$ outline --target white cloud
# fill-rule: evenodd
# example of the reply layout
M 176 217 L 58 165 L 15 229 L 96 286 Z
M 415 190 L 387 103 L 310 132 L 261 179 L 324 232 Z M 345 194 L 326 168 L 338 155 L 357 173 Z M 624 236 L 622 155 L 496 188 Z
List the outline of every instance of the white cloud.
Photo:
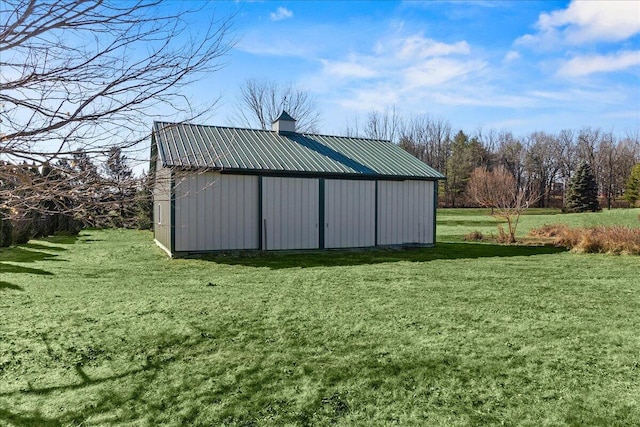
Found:
M 362 88 L 355 88 L 349 91 L 347 96 L 341 96 L 334 100 L 335 103 L 345 109 L 361 113 L 377 110 L 383 106 L 394 105 L 398 103 L 402 97 L 395 87 L 384 83 L 381 83 L 372 87 Z
M 607 41 L 611 42 L 625 40 L 640 32 L 640 2 L 634 1 L 573 1 L 566 9 L 558 10 L 548 13 L 541 13 L 536 24 L 538 32 L 534 34 L 528 34 L 518 39 L 515 43 L 530 45 L 540 45 L 544 47 L 548 47 L 558 43 L 579 44 L 590 42 Z
M 323 67 L 319 74 L 308 77 L 307 81 L 319 92 L 330 93 L 336 97 L 331 101 L 348 110 L 363 112 L 401 102 L 408 109 L 417 111 L 424 108 L 430 100 L 435 99 L 436 91 L 442 93 L 442 99 L 456 103 L 447 94 L 470 81 L 482 79 L 487 66 L 486 61 L 471 56 L 471 48 L 467 41 L 461 41 L 446 43 L 415 34 L 408 36 L 390 36 L 373 43 L 370 53 L 353 53 L 342 58 L 321 61 Z
M 447 58 L 434 58 L 424 61 L 422 61 L 403 70 L 403 75 L 407 87 L 415 88 L 439 86 L 457 78 L 463 77 L 471 72 L 481 70 L 485 64 L 481 61 L 464 61 Z
M 616 103 L 621 99 L 625 99 L 628 95 L 621 89 L 607 85 L 607 88 L 595 86 L 588 89 L 582 89 L 577 87 L 559 88 L 555 90 L 550 89 L 538 89 L 527 92 L 526 95 L 530 96 L 538 100 L 541 105 L 572 105 L 581 104 L 586 105 L 590 103 L 608 105 Z
M 357 59 L 344 61 L 343 62 L 337 61 L 321 60 L 324 66 L 324 72 L 332 76 L 340 78 L 369 78 L 373 77 L 378 73 L 363 63 L 358 63 Z
M 417 35 L 413 35 L 403 40 L 399 40 L 398 52 L 398 58 L 422 58 L 438 56 L 445 56 L 455 54 L 461 54 L 466 55 L 470 53 L 470 47 L 466 41 L 461 41 L 456 43 L 450 44 L 440 42 Z
M 514 50 L 510 51 L 505 55 L 505 56 L 503 60 L 505 62 L 512 62 L 517 60 L 521 58 L 521 56 L 519 52 Z
M 628 68 L 640 65 L 640 50 L 636 51 L 623 51 L 607 55 L 599 55 L 577 56 L 565 62 L 559 69 L 557 75 L 564 77 L 577 77 L 597 73 L 612 72 L 624 70 Z
M 401 37 L 392 38 L 376 44 L 371 54 L 351 54 L 345 60 L 322 61 L 324 66 L 323 73 L 326 78 L 332 79 L 336 78 L 347 79 L 371 78 L 390 79 L 404 82 L 412 86 L 422 84 L 427 85 L 440 84 L 467 73 L 478 66 L 469 67 L 469 60 L 462 59 L 456 56 L 470 54 L 470 47 L 466 41 L 462 41 L 451 44 L 440 42 L 417 35 L 413 35 L 405 38 Z
M 291 18 L 293 17 L 293 12 L 290 10 L 284 7 L 278 7 L 278 9 L 274 12 L 270 13 L 270 19 L 273 21 L 278 21 Z

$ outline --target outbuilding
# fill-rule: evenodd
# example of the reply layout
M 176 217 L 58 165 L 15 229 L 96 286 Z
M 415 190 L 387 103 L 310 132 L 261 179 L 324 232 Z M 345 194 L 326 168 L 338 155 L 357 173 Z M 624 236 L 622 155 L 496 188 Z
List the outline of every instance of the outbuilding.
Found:
M 431 246 L 435 244 L 437 181 L 445 177 L 390 141 L 298 133 L 293 118 L 283 111 L 271 131 L 177 123 L 154 122 L 151 149 L 152 158 L 151 171 L 154 178 L 154 236 L 156 243 L 172 256 L 193 253 L 233 250 L 282 250 L 348 248 L 400 245 Z

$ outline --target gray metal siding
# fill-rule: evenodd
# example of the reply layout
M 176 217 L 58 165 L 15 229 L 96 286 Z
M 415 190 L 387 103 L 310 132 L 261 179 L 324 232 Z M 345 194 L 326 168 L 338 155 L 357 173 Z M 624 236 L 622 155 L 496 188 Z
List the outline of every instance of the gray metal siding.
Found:
M 165 250 L 170 251 L 171 247 L 171 213 L 170 209 L 171 189 L 171 170 L 168 168 L 163 168 L 158 160 L 155 177 L 155 183 L 153 191 L 153 200 L 154 198 L 153 211 L 154 235 L 155 240 L 163 246 Z
M 217 250 L 258 249 L 259 240 L 258 223 L 258 176 L 230 175 L 211 172 L 189 173 L 184 172 L 177 174 L 175 182 L 175 251 L 180 252 L 193 252 Z
M 434 182 L 426 181 L 379 181 L 378 206 L 378 245 L 415 244 L 434 244 L 433 232 L 434 210 Z
M 375 245 L 375 181 L 341 180 L 326 179 L 325 184 L 325 248 L 368 247 Z
M 319 213 L 319 179 L 264 177 L 262 185 L 262 211 L 263 249 L 311 249 L 319 247 L 318 229 Z

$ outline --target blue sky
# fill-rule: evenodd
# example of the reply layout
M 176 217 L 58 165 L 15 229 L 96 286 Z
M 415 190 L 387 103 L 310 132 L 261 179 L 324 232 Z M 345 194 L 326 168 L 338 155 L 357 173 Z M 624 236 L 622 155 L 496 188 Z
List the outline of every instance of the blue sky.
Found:
M 242 83 L 249 78 L 273 80 L 308 90 L 316 100 L 321 118 L 320 133 L 342 134 L 349 123 L 375 109 L 394 108 L 403 115 L 426 114 L 451 121 L 453 128 L 472 132 L 477 129 L 511 130 L 519 136 L 537 130 L 553 132 L 568 128 L 597 127 L 620 135 L 640 129 L 640 2 L 484 1 L 394 2 L 283 1 L 243 2 L 215 2 L 210 5 L 220 17 L 234 12 L 233 24 L 238 43 L 225 59 L 228 63 L 222 70 L 200 82 L 194 90 L 194 98 L 221 96 L 221 102 L 206 124 L 228 125 Z

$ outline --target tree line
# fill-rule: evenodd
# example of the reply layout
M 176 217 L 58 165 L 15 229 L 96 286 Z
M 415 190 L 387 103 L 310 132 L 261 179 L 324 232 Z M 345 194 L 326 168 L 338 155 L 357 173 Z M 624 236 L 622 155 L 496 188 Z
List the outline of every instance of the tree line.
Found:
M 469 193 L 468 184 L 474 170 L 480 168 L 489 171 L 502 167 L 513 177 L 515 188 L 522 188 L 532 195 L 536 207 L 561 207 L 565 205 L 569 183 L 581 163 L 587 163 L 593 172 L 603 207 L 631 206 L 637 199 L 632 197 L 624 198 L 635 165 L 640 163 L 640 133 L 630 133 L 621 137 L 597 128 L 586 127 L 578 130 L 567 129 L 556 133 L 537 131 L 519 137 L 507 130 L 479 129 L 468 134 L 461 130 L 454 132 L 451 123 L 444 119 L 435 119 L 427 115 L 403 117 L 390 108 L 382 112 L 370 112 L 362 122 L 356 119 L 344 130 L 348 136 L 363 136 L 369 138 L 391 140 L 413 155 L 446 175 L 448 179 L 441 184 L 439 205 L 446 207 L 461 207 L 478 206 Z
M 102 163 L 96 165 L 96 159 L 82 151 L 78 151 L 68 158 L 60 159 L 54 165 L 30 163 L 11 164 L 7 162 L 0 162 L 0 248 L 15 244 L 25 243 L 30 239 L 55 234 L 76 234 L 84 227 L 108 227 L 151 228 L 151 183 L 146 175 L 135 177 L 127 159 L 120 147 L 112 147 Z

